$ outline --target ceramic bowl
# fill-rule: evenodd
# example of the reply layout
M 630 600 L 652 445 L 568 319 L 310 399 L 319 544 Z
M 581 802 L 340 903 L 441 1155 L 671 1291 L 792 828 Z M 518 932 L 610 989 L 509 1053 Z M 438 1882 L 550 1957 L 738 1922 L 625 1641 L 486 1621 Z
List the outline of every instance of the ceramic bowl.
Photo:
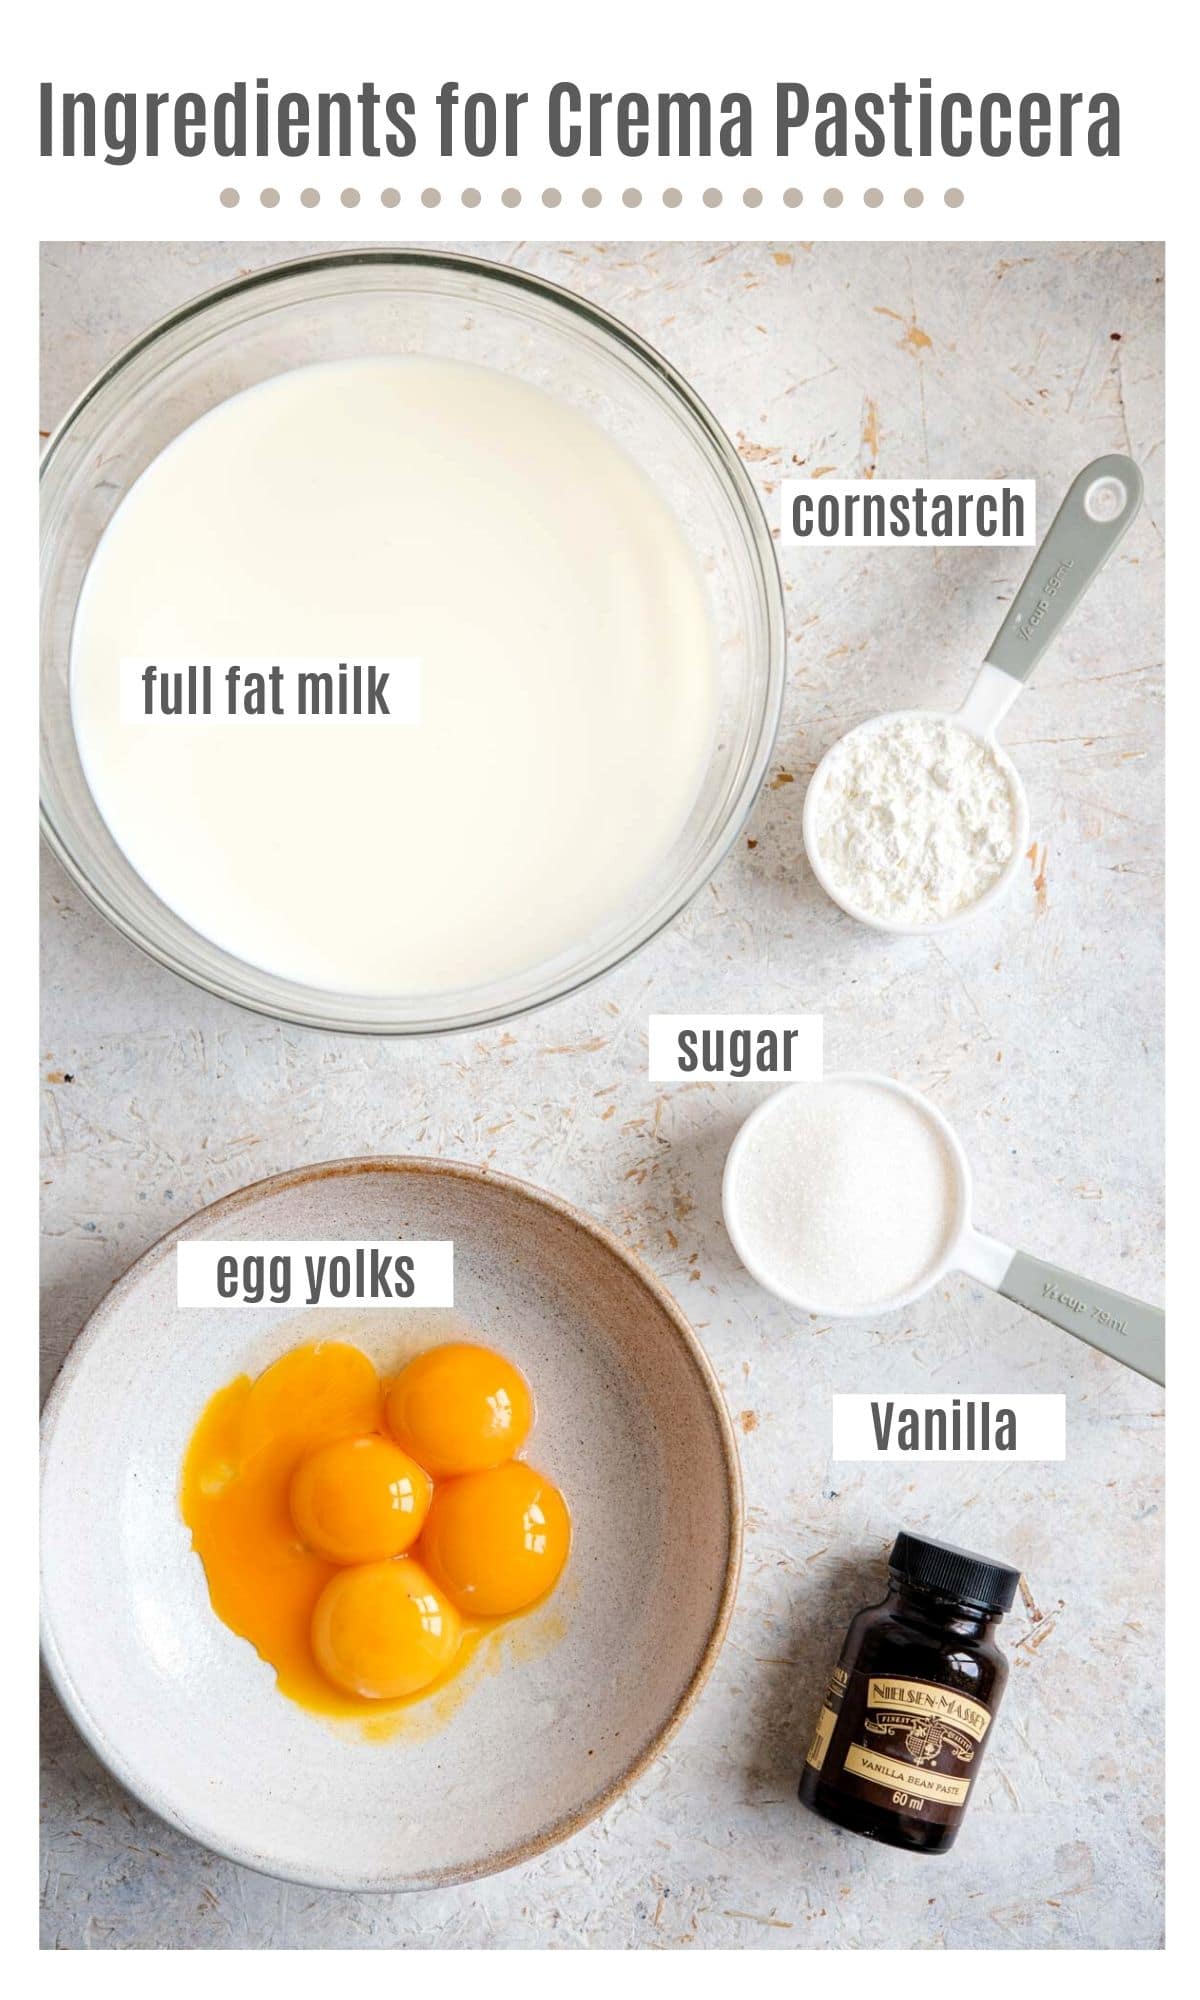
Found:
M 166 1820 L 215 1851 L 260 1870 L 317 1886 L 388 1891 L 443 1885 L 510 1867 L 573 1833 L 599 1813 L 646 1767 L 696 1698 L 719 1648 L 734 1599 L 741 1541 L 740 1479 L 731 1426 L 710 1364 L 676 1303 L 610 1234 L 554 1197 L 484 1170 L 423 1160 L 375 1158 L 307 1168 L 257 1184 L 208 1208 L 146 1252 L 94 1313 L 59 1374 L 43 1422 L 43 1654 L 60 1698 L 88 1743 L 129 1790 Z M 277 1693 L 271 1668 L 216 1618 L 179 1509 L 180 1462 L 205 1399 L 240 1371 L 256 1372 L 299 1339 L 346 1336 L 384 1365 L 465 1328 L 510 1356 L 528 1373 L 538 1397 L 535 1461 L 562 1485 L 572 1508 L 575 1536 L 568 1570 L 548 1603 L 485 1644 L 444 1715 L 417 1703 L 396 1734 L 378 1741 L 304 1711 Z M 174 1249 L 181 1239 L 453 1238 L 456 1261 L 455 1312 L 178 1309 Z

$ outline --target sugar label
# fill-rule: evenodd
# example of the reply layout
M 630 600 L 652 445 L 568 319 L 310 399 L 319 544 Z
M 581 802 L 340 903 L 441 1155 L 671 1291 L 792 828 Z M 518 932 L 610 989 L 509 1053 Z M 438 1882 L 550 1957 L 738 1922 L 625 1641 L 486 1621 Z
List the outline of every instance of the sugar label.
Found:
M 739 1080 L 775 1078 L 790 1081 L 819 1081 L 823 1070 L 823 1017 L 819 1015 L 678 1015 L 650 1015 L 648 1076 L 651 1081 L 662 1082 L 696 1078 Z

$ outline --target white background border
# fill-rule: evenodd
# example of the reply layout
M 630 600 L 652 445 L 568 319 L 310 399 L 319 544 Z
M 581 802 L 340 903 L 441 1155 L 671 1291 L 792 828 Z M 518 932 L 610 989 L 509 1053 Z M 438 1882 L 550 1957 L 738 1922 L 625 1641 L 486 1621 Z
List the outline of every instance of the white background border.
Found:
M 747 3 L 719 14 L 611 0 L 592 12 L 532 4 L 485 7 L 472 0 L 430 15 L 389 5 L 299 9 L 247 4 L 84 6 L 69 0 L 52 8 L 15 10 L 7 31 L 4 212 L 8 235 L 4 319 L 4 544 L 9 560 L 8 726 L 2 733 L 9 978 L 2 1005 L 18 1082 L 2 1168 L 9 1256 L 9 1339 L 21 1385 L 33 1374 L 36 1219 L 33 1067 L 25 1068 L 36 1037 L 36 846 L 33 781 L 36 540 L 31 442 L 36 404 L 36 251 L 40 237 L 427 240 L 505 233 L 515 237 L 1166 238 L 1168 247 L 1169 438 L 1173 529 L 1187 548 L 1197 427 L 1191 378 L 1196 106 L 1193 62 L 1183 8 L 1012 4 L 1000 11 L 928 3 L 917 13 L 878 3 L 826 11 Z M 66 89 L 220 89 L 233 77 L 266 74 L 281 89 L 353 88 L 364 78 L 426 96 L 448 75 L 476 88 L 541 90 L 561 76 L 595 89 L 767 89 L 777 77 L 850 92 L 930 75 L 945 89 L 1117 89 L 1123 108 L 1120 161 L 910 163 L 671 163 L 548 164 L 532 143 L 521 162 L 443 162 L 425 153 L 389 172 L 382 164 L 263 169 L 258 163 L 146 161 L 127 168 L 38 161 L 37 83 L 47 75 Z M 1171 1216 L 1185 1240 L 1195 1229 L 1189 1109 L 1194 1100 L 1194 878 L 1185 841 L 1196 841 L 1182 761 L 1196 728 L 1194 633 L 1184 630 L 1186 582 L 1170 592 L 1169 641 L 1182 663 L 1171 683 L 1170 823 L 1173 838 Z M 8 1965 L 43 1980 L 87 1978 L 100 1989 L 162 1978 L 148 1957 L 37 1954 L 32 1938 L 35 1854 L 29 1834 L 35 1778 L 30 1647 L 14 1602 L 3 1674 L 4 1708 L 21 1783 L 9 1790 Z M 445 1992 L 479 1979 L 520 1982 L 524 1992 L 568 1978 L 586 1991 L 612 1979 L 609 1965 L 576 1957 L 568 1968 L 549 1954 L 511 1954 L 483 1969 L 461 1953 L 406 1973 Z M 4 1454 L 6 1557 L 30 1611 L 35 1594 L 33 1449 L 22 1396 L 9 1399 L 10 1422 L 23 1447 Z M 638 1986 L 725 1986 L 724 1953 L 629 1954 L 619 1977 Z M 826 1975 L 852 1996 L 924 1972 L 902 1954 L 839 1954 Z M 999 1952 L 955 1970 L 986 1995 L 1014 1977 L 1062 1976 L 1058 1954 L 1033 1952 L 1013 1968 Z M 1156 1982 L 1166 1955 L 1092 1954 L 1084 1976 L 1097 1994 L 1130 1975 L 1121 1958 L 1138 1958 L 1136 1977 Z M 790 1993 L 810 1967 L 784 1954 L 758 1954 L 748 1978 Z M 1195 1622 L 1193 1582 L 1182 1574 L 1184 1540 L 1172 1536 L 1173 1628 Z M 1172 1353 L 1174 1395 L 1187 1401 L 1193 1344 L 1184 1301 Z M 287 1971 L 297 1993 L 327 1992 L 328 1973 L 306 1952 Z M 402 1975 L 372 1953 L 359 1953 L 353 1976 L 366 1992 Z M 174 1953 L 173 1982 L 210 1982 L 214 1972 Z M 266 1966 L 220 1970 L 235 1991 L 273 1976 Z M 1171 1477 L 1172 1506 L 1186 1518 L 1188 1466 Z M 322 205 L 304 210 L 290 197 L 302 184 L 322 187 Z M 401 187 L 401 206 L 388 212 L 373 197 L 384 183 Z M 673 213 L 651 191 L 670 184 L 686 196 Z M 926 188 L 924 207 L 911 212 L 899 197 L 912 184 Z M 804 188 L 804 206 L 789 211 L 778 197 L 789 184 Z M 697 195 L 710 185 L 726 191 L 721 207 L 707 210 Z M 844 188 L 844 205 L 831 210 L 819 199 L 825 185 Z M 244 192 L 237 209 L 220 206 L 219 190 L 235 184 Z M 478 186 L 482 205 L 463 210 L 456 191 Z M 557 210 L 539 205 L 544 184 L 563 189 Z M 266 184 L 286 197 L 271 211 L 256 200 Z M 883 188 L 883 207 L 864 210 L 861 190 Z M 963 207 L 946 209 L 940 189 L 961 186 Z M 364 192 L 354 211 L 337 199 L 346 184 Z M 746 184 L 765 193 L 757 211 L 741 205 Z M 446 191 L 438 208 L 420 205 L 424 186 Z M 621 204 L 627 186 L 647 191 L 640 209 Z M 498 198 L 511 185 L 526 196 L 512 212 Z M 602 190 L 598 210 L 581 206 L 584 186 Z M 1178 1682 L 1185 1634 L 1173 1629 Z

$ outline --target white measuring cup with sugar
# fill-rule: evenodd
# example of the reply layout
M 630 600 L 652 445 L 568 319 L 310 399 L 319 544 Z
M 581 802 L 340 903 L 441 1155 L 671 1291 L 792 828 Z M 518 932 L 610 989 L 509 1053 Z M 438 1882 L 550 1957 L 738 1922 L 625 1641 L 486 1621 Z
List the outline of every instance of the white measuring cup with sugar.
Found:
M 1025 682 L 1135 518 L 1143 498 L 1143 477 L 1134 460 L 1122 454 L 1108 454 L 1087 465 L 1073 481 L 1003 621 L 966 698 L 958 711 L 898 710 L 880 714 L 839 738 L 823 756 L 810 781 L 803 811 L 803 841 L 813 874 L 829 898 L 857 921 L 881 931 L 901 935 L 930 935 L 963 922 L 1002 896 L 1013 880 L 1029 841 L 1029 808 L 1020 773 L 997 740 L 997 729 Z M 955 725 L 985 742 L 1007 778 L 1013 801 L 1014 833 L 1011 856 L 999 876 L 977 899 L 952 914 L 920 924 L 898 922 L 855 907 L 832 880 L 821 855 L 818 826 L 820 804 L 832 756 L 849 737 L 917 717 Z
M 941 1255 L 909 1290 L 891 1297 L 840 1309 L 804 1297 L 750 1247 L 742 1224 L 740 1183 L 752 1135 L 795 1093 L 822 1088 L 822 1083 L 795 1083 L 773 1093 L 744 1121 L 727 1155 L 722 1187 L 722 1209 L 727 1232 L 740 1261 L 762 1287 L 795 1308 L 829 1318 L 858 1319 L 897 1311 L 921 1298 L 952 1271 L 960 1271 L 1160 1385 L 1165 1382 L 1165 1316 L 1161 1309 L 1013 1247 L 977 1229 L 972 1218 L 972 1176 L 966 1153 L 948 1121 L 925 1095 L 882 1075 L 868 1072 L 830 1074 L 825 1084 L 848 1083 L 894 1093 L 916 1108 L 939 1136 L 949 1168 L 951 1200 Z

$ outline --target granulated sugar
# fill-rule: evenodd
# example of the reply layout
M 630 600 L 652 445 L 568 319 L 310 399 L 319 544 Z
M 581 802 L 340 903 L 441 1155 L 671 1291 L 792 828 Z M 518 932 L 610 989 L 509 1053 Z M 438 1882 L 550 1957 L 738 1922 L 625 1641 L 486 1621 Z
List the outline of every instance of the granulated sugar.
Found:
M 817 807 L 816 838 L 820 858 L 839 897 L 853 910 L 887 921 L 918 926 L 958 914 L 975 902 L 999 879 L 1011 858 L 1016 838 L 1016 806 L 1008 775 L 990 744 L 949 720 L 915 713 L 852 730 L 830 753 Z
M 739 1249 L 756 1273 L 817 1311 L 860 1312 L 914 1289 L 934 1273 L 948 1251 L 956 1226 L 957 1176 L 942 1135 L 917 1104 L 888 1087 L 863 1079 L 791 1086 L 770 1101 L 770 1108 L 746 1131 L 726 1195 L 726 1208 L 735 1223 Z

